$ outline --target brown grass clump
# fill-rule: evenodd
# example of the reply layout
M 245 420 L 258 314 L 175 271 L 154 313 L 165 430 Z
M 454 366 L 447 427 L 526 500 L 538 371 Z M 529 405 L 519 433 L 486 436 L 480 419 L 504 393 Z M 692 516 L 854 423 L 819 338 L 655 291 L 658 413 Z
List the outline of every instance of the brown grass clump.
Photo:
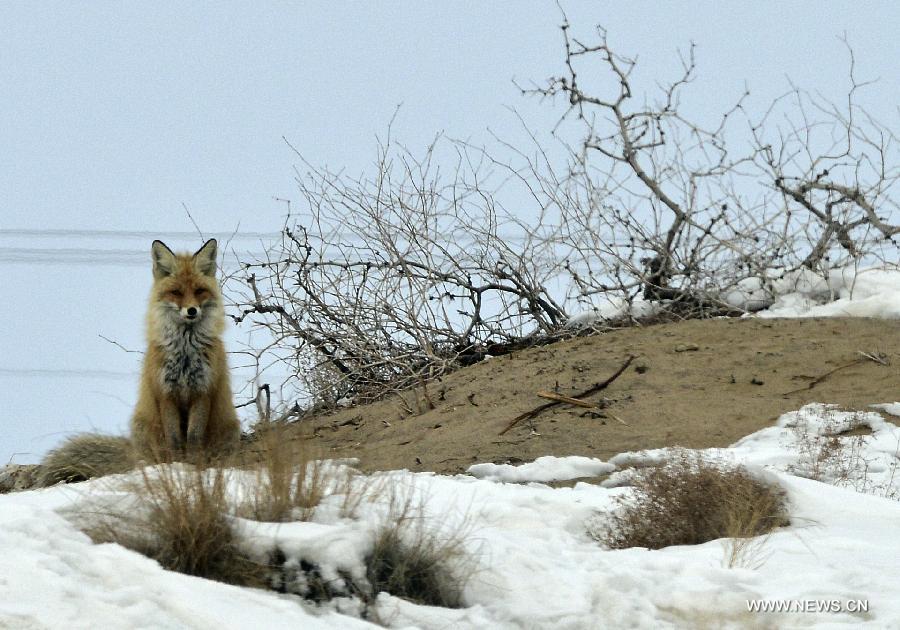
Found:
M 240 549 L 232 523 L 234 514 L 262 521 L 307 520 L 330 487 L 319 463 L 310 459 L 302 444 L 290 439 L 282 425 L 266 424 L 261 431 L 258 427 L 256 438 L 247 452 L 223 458 L 205 460 L 202 454 L 193 453 L 190 464 L 169 463 L 143 469 L 138 479 L 125 487 L 135 498 L 134 503 L 113 505 L 103 513 L 83 514 L 79 516 L 85 530 L 95 542 L 114 542 L 154 559 L 165 569 L 238 585 L 265 586 L 273 567 L 253 560 Z M 236 505 L 228 493 L 226 465 L 238 465 L 256 475 L 253 481 L 244 485 L 241 499 Z M 159 461 L 172 461 L 162 453 Z
M 760 480 L 743 467 L 712 462 L 686 452 L 681 452 L 663 465 L 637 471 L 633 484 L 637 496 L 620 499 L 620 508 L 603 529 L 589 533 L 595 538 L 612 549 L 635 547 L 658 549 L 669 546 L 699 544 L 721 538 L 745 538 L 763 535 L 789 523 L 784 492 L 779 488 Z
M 238 548 L 229 517 L 225 475 L 221 469 L 204 469 L 198 466 L 161 465 L 143 470 L 141 478 L 131 489 L 139 499 L 138 509 L 131 511 L 119 510 L 95 519 L 85 530 L 95 542 L 114 542 L 154 559 L 165 569 L 238 585 L 258 586 L 263 583 L 265 568 L 254 562 Z
M 454 608 L 463 607 L 462 589 L 475 570 L 472 558 L 465 552 L 463 543 L 469 531 L 465 523 L 452 531 L 431 531 L 426 527 L 421 505 L 415 509 L 407 499 L 392 520 L 383 525 L 377 535 L 371 552 L 366 559 L 367 577 L 373 598 L 380 592 L 385 592 L 418 604 Z
M 330 481 L 324 473 L 322 464 L 310 456 L 309 450 L 302 438 L 294 438 L 283 424 L 261 422 L 256 427 L 254 445 L 249 466 L 256 472 L 255 484 L 248 494 L 246 503 L 238 508 L 239 515 L 261 521 L 278 522 L 293 520 L 308 520 L 328 491 Z
M 450 607 L 462 606 L 462 586 L 471 571 L 466 571 L 463 547 L 464 527 L 447 533 L 424 527 L 424 505 L 412 505 L 413 490 L 403 493 L 383 483 L 363 481 L 344 471 L 312 460 L 302 442 L 291 440 L 283 426 L 266 424 L 252 443 L 252 449 L 229 462 L 244 469 L 229 472 L 201 464 L 173 463 L 144 468 L 134 481 L 127 482 L 128 500 L 112 495 L 104 510 L 76 515 L 83 528 L 95 542 L 114 542 L 154 559 L 165 569 L 238 585 L 265 588 L 298 595 L 315 603 L 338 597 L 358 597 L 367 611 L 381 591 L 422 604 Z M 382 497 L 388 491 L 390 506 L 366 559 L 366 580 L 355 580 L 348 574 L 340 574 L 341 580 L 325 579 L 323 568 L 305 559 L 289 558 L 276 546 L 266 559 L 255 559 L 240 546 L 232 515 L 263 521 L 305 520 L 311 518 L 322 499 L 333 494 L 341 495 L 335 506 L 341 515 L 353 516 L 364 501 Z M 230 496 L 228 481 L 244 480 L 237 497 Z

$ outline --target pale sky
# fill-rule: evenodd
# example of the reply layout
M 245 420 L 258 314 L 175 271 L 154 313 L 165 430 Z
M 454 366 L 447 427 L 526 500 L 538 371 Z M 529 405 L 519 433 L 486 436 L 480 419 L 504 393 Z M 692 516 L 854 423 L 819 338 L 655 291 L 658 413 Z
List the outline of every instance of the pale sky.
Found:
M 274 197 L 300 202 L 293 179 L 298 160 L 282 138 L 289 140 L 312 163 L 358 174 L 374 159 L 375 141 L 402 102 L 393 134 L 415 153 L 439 131 L 477 143 L 489 142 L 488 129 L 514 141 L 522 138 L 513 107 L 537 130 L 548 130 L 563 112 L 563 105 L 522 98 L 511 80 L 540 82 L 563 69 L 559 11 L 554 2 L 440 2 L 0 2 L 0 279 L 7 306 L 0 333 L 0 389 L 5 397 L 0 419 L 0 463 L 33 461 L 65 435 L 90 428 L 124 432 L 135 397 L 138 359 L 100 338 L 101 334 L 136 350 L 143 346 L 143 314 L 150 283 L 149 244 L 158 235 L 174 246 L 194 249 L 201 244 L 183 210 L 186 204 L 205 233 L 230 233 L 241 225 L 237 246 L 252 249 L 280 227 L 285 206 Z M 854 48 L 860 79 L 880 79 L 865 91 L 864 104 L 897 130 L 900 7 L 890 2 L 782 2 L 778 3 L 668 2 L 563 2 L 576 35 L 586 36 L 594 23 L 603 22 L 615 49 L 640 60 L 636 81 L 664 81 L 677 71 L 676 50 L 697 43 L 698 76 L 686 103 L 701 116 L 716 116 L 749 85 L 755 103 L 763 103 L 787 89 L 786 75 L 799 85 L 838 100 L 848 86 L 846 51 L 838 39 L 844 32 Z

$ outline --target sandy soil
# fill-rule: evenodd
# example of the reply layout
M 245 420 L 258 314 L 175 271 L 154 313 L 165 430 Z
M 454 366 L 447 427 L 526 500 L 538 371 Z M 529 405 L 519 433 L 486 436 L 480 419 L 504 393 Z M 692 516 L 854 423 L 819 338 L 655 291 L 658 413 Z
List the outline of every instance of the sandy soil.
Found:
M 486 361 L 451 374 L 427 387 L 382 401 L 300 420 L 296 430 L 312 437 L 315 452 L 328 457 L 358 457 L 363 471 L 404 468 L 449 473 L 463 472 L 472 462 L 526 462 L 542 455 L 585 455 L 605 458 L 623 451 L 674 445 L 697 448 L 729 445 L 741 437 L 771 424 L 779 415 L 810 402 L 827 402 L 853 408 L 900 399 L 900 321 L 831 318 L 778 320 L 736 319 L 693 321 L 619 330 L 593 337 L 575 339 Z M 592 409 L 563 404 L 547 410 L 499 435 L 514 417 L 547 402 L 535 393 L 545 389 L 572 396 L 611 376 L 630 354 L 638 356 L 628 370 L 605 390 L 585 399 L 604 406 Z M 886 366 L 860 356 L 860 352 L 885 354 L 890 364 Z

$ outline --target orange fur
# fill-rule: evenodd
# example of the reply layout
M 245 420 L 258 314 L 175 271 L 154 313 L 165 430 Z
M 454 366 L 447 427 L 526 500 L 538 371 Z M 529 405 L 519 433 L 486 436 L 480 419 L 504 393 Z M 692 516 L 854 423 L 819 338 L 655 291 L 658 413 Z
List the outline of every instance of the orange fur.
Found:
M 238 444 L 240 426 L 234 409 L 225 349 L 221 337 L 224 327 L 224 314 L 221 294 L 216 278 L 216 241 L 211 239 L 195 254 L 174 254 L 161 241 L 154 241 L 152 249 L 154 280 L 147 317 L 147 351 L 144 358 L 138 401 L 131 420 L 132 442 L 140 456 L 153 460 L 166 460 L 187 454 L 213 457 L 226 453 Z

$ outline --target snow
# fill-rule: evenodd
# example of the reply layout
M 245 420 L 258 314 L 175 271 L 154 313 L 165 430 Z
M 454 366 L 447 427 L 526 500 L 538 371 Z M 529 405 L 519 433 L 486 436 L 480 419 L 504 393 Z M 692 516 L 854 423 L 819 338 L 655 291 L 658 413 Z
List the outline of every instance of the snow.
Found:
M 559 481 L 598 476 L 612 472 L 616 467 L 599 459 L 580 456 L 559 457 L 551 456 L 542 456 L 531 462 L 519 465 L 484 463 L 472 465 L 466 471 L 477 478 L 491 481 L 522 482 L 532 481 L 537 482 Z
M 182 629 L 187 628 L 367 628 L 369 624 L 331 612 L 313 614 L 287 597 L 252 589 L 245 589 L 166 571 L 153 561 L 113 544 L 96 545 L 55 511 L 61 508 L 71 508 L 87 493 L 97 489 L 99 482 L 3 496 L 0 512 L 0 549 L 4 558 L 0 575 L 0 628 L 69 628 L 73 629 L 124 628 Z
M 845 267 L 818 274 L 809 270 L 787 272 L 781 268 L 768 270 L 764 281 L 759 278 L 745 278 L 719 296 L 723 303 L 763 318 L 834 317 L 862 317 L 892 319 L 900 317 L 900 269 L 885 267 Z M 607 298 L 593 307 L 573 314 L 568 321 L 569 327 L 582 327 L 628 315 L 638 318 L 650 315 L 659 310 L 659 305 L 637 298 L 632 303 L 616 298 Z
M 900 625 L 900 538 L 900 502 L 891 499 L 900 489 L 895 473 L 900 445 L 900 428 L 880 413 L 900 411 L 900 403 L 891 402 L 866 411 L 848 411 L 820 403 L 783 415 L 776 423 L 725 448 L 702 451 L 707 456 L 742 463 L 778 482 L 788 494 L 792 524 L 760 540 L 758 551 L 747 562 L 728 568 L 726 540 L 652 551 L 638 548 L 610 551 L 593 540 L 587 532 L 614 509 L 616 497 L 633 491 L 622 483 L 631 467 L 658 464 L 674 452 L 670 449 L 624 453 L 607 462 L 579 457 L 546 457 L 524 466 L 474 466 L 482 478 L 393 471 L 356 479 L 370 490 L 354 515 L 342 512 L 340 494 L 327 496 L 311 521 L 276 524 L 234 519 L 244 548 L 262 556 L 277 546 L 295 568 L 302 560 L 317 565 L 326 580 L 364 579 L 364 559 L 380 526 L 395 517 L 398 503 L 416 508 L 416 521 L 433 536 L 459 539 L 466 553 L 457 566 L 472 576 L 463 583 L 464 609 L 448 609 L 417 605 L 382 592 L 373 605 L 374 618 L 391 628 L 615 628 L 746 627 L 888 627 Z M 376 627 L 358 617 L 362 606 L 347 596 L 317 607 L 293 595 L 231 586 L 165 571 L 151 560 L 113 544 L 95 545 L 75 527 L 76 516 L 132 499 L 114 477 L 85 483 L 0 496 L 0 627 L 33 628 L 351 628 Z M 815 607 L 836 600 L 838 608 L 862 599 L 870 603 L 868 612 L 750 613 L 747 600 L 791 600 Z M 611 479 L 602 485 L 580 482 L 569 488 L 552 488 L 537 481 L 604 473 L 616 469 Z M 248 472 L 230 471 L 229 486 L 235 494 L 247 486 Z M 835 439 L 845 455 L 830 459 L 817 449 Z
M 850 267 L 830 271 L 825 278 L 809 273 L 779 280 L 775 287 L 776 301 L 759 314 L 763 317 L 818 317 L 847 316 L 892 319 L 900 317 L 900 269 L 874 268 L 855 269 Z
M 626 300 L 618 296 L 603 296 L 598 303 L 585 310 L 575 313 L 567 320 L 567 326 L 571 328 L 585 327 L 600 322 L 617 319 L 629 315 L 635 318 L 648 317 L 660 311 L 659 304 L 646 300 L 641 297 L 636 297 L 630 300 Z

